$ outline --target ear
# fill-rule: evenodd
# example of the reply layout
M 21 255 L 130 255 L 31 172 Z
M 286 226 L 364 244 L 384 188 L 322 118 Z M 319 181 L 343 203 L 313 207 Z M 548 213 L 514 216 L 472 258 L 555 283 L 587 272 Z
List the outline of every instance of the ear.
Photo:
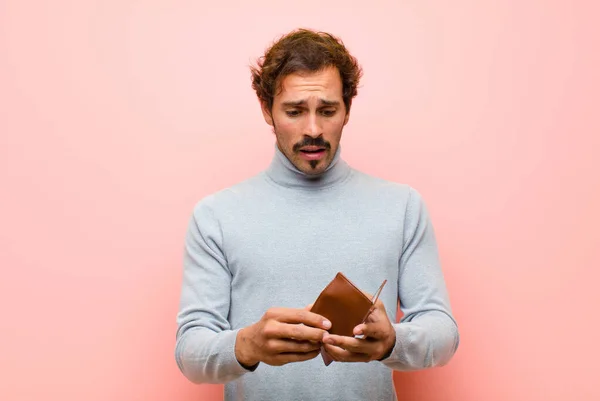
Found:
M 346 113 L 344 121 L 344 125 L 343 123 L 344 126 L 348 123 L 350 115 L 350 114 L 349 110 L 348 113 Z
M 271 126 L 274 126 L 272 115 L 270 110 L 269 110 L 267 102 L 261 100 L 260 102 L 261 106 L 262 113 L 266 123 Z

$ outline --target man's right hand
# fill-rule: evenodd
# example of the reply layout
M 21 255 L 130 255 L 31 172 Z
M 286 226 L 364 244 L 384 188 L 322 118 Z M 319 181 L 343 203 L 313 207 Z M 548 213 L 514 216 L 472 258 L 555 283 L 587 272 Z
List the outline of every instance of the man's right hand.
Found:
M 321 347 L 324 334 L 331 327 L 331 323 L 321 316 L 309 311 L 308 307 L 304 309 L 282 308 L 270 308 L 258 322 L 242 329 L 238 332 L 235 347 L 235 354 L 238 361 L 243 365 L 250 367 L 256 365 L 259 361 L 270 365 L 279 366 L 289 363 L 310 360 L 318 355 Z

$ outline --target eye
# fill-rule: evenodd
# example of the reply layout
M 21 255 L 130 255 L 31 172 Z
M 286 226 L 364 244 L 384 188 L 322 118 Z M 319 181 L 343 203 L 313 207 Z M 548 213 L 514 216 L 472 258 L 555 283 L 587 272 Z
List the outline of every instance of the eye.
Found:
M 321 110 L 321 114 L 326 117 L 331 117 L 335 115 L 336 111 L 335 109 L 323 109 L 325 110 Z
M 285 112 L 288 117 L 296 117 L 300 115 L 301 113 L 301 111 L 299 110 L 289 110 Z

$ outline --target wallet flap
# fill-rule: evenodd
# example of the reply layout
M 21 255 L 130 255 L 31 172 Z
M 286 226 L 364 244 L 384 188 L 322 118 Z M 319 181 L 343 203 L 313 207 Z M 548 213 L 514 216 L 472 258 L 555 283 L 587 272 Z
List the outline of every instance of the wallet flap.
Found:
M 320 294 L 311 309 L 311 312 L 316 313 L 330 320 L 332 327 L 327 331 L 331 334 L 354 337 L 353 328 L 364 322 L 372 311 L 377 300 L 387 280 L 385 279 L 371 300 L 344 275 L 339 271 L 334 278 L 325 288 Z M 333 360 L 322 347 L 321 354 L 327 367 Z
M 332 324 L 332 326 L 328 333 L 337 335 L 352 336 L 354 327 L 362 322 L 371 309 L 373 302 L 341 273 L 337 273 L 335 277 L 320 294 L 310 311 L 319 314 L 330 320 Z

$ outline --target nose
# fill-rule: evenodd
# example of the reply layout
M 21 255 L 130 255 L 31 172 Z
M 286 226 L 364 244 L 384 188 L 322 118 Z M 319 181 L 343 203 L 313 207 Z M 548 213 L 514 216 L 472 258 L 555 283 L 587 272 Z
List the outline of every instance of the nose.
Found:
M 316 113 L 309 113 L 308 116 L 306 125 L 305 130 L 305 135 L 315 138 L 319 137 L 322 133 L 318 118 L 317 117 Z

